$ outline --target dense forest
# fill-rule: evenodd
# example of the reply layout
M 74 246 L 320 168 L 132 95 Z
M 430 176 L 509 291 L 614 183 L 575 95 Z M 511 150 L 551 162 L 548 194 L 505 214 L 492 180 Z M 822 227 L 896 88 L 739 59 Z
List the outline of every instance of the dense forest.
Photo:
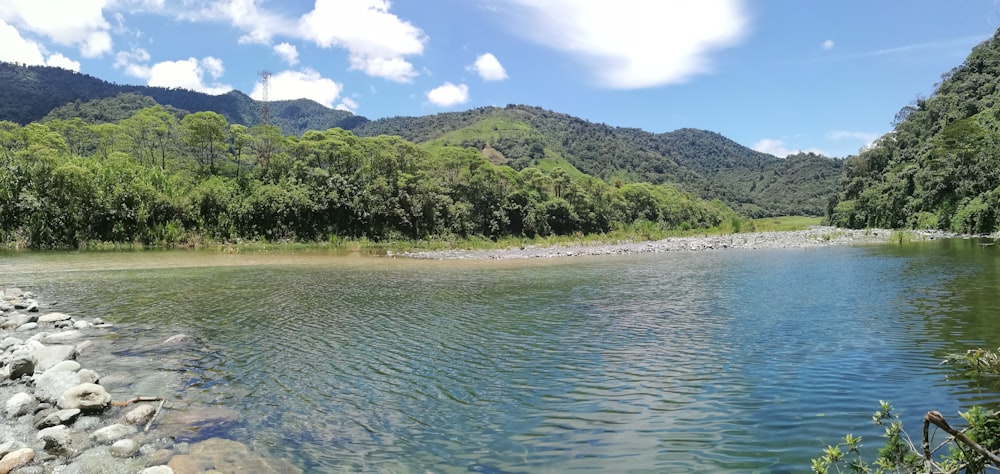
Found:
M 529 106 L 490 107 L 419 117 L 395 117 L 372 121 L 348 112 L 332 110 L 308 99 L 269 102 L 270 125 L 277 125 L 283 134 L 301 136 L 307 131 L 341 128 L 362 137 L 397 135 L 433 153 L 442 146 L 474 147 L 494 164 L 506 165 L 518 171 L 531 167 L 549 170 L 557 166 L 571 174 L 582 172 L 609 182 L 669 184 L 708 200 L 719 199 L 745 216 L 822 215 L 832 194 L 836 191 L 843 161 L 819 156 L 804 156 L 781 159 L 746 148 L 718 134 L 702 130 L 686 129 L 660 134 L 593 123 L 572 116 Z M 0 63 L 0 118 L 22 125 L 41 120 L 82 118 L 87 124 L 112 123 L 127 118 L 141 109 L 158 103 L 179 116 L 190 112 L 212 111 L 222 116 L 230 123 L 251 128 L 260 124 L 261 104 L 236 90 L 215 97 L 187 90 L 111 84 L 89 76 L 55 68 Z
M 873 147 L 846 160 L 844 185 L 829 204 L 828 214 L 831 224 L 848 227 L 930 228 L 969 233 L 991 233 L 997 231 L 1000 224 L 1000 118 L 997 107 L 1000 102 L 1000 31 L 994 37 L 977 46 L 963 63 L 945 75 L 931 97 L 919 99 L 902 109 L 896 117 L 894 130 L 883 137 Z
M 215 111 L 179 115 L 156 104 L 119 121 L 90 124 L 79 118 L 54 118 L 21 126 L 8 120 L 0 124 L 0 239 L 33 247 L 74 247 L 90 242 L 122 242 L 149 245 L 176 245 L 204 239 L 226 242 L 247 239 L 310 241 L 346 238 L 380 240 L 470 237 L 542 236 L 605 232 L 630 225 L 651 225 L 666 229 L 704 228 L 739 222 L 737 214 L 720 201 L 707 202 L 670 186 L 645 183 L 610 183 L 578 172 L 570 174 L 560 167 L 545 170 L 494 165 L 477 149 L 443 145 L 431 152 L 396 136 L 360 137 L 342 129 L 306 132 L 300 136 L 283 134 L 277 126 L 231 124 Z

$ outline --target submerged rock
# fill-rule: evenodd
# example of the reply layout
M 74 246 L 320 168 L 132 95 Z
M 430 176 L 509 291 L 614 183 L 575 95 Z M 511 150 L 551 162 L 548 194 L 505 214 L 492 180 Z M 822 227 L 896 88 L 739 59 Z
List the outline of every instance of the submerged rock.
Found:
M 249 448 L 245 445 L 235 441 L 219 438 L 211 438 L 204 441 L 191 445 L 188 454 L 176 455 L 171 458 L 167 465 L 177 473 L 197 473 L 213 471 L 224 473 L 262 472 L 297 474 L 303 473 L 301 469 L 284 460 L 263 458 L 250 452 Z
M 156 409 L 150 405 L 140 405 L 128 412 L 124 417 L 125 423 L 133 425 L 145 425 L 154 416 Z
M 90 434 L 90 438 L 96 443 L 105 444 L 131 435 L 137 432 L 137 429 L 133 426 L 116 423 L 106 427 L 97 430 Z
M 134 439 L 122 439 L 113 443 L 109 450 L 111 455 L 118 458 L 124 458 L 133 456 L 139 451 L 139 445 Z

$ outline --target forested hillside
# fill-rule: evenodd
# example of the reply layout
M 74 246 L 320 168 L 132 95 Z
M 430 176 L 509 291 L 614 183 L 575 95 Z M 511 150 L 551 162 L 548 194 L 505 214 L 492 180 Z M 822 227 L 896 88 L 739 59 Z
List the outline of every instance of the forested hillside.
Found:
M 846 160 L 844 186 L 831 202 L 828 210 L 829 220 L 835 225 L 855 227 L 930 228 L 972 233 L 990 233 L 996 231 L 1000 222 L 1000 119 L 997 108 L 1000 103 L 1000 36 L 996 36 L 975 47 L 964 63 L 947 73 L 931 97 L 918 100 L 902 109 L 897 116 L 894 130 L 880 139 L 873 147 Z
M 145 245 L 178 245 L 209 239 L 214 241 L 263 240 L 321 241 L 345 238 L 376 240 L 526 237 L 601 233 L 628 228 L 664 230 L 740 226 L 740 217 L 720 201 L 707 202 L 670 186 L 646 183 L 612 184 L 559 166 L 546 170 L 530 166 L 520 170 L 492 163 L 472 147 L 440 146 L 432 152 L 394 136 L 360 137 L 341 129 L 305 132 L 302 136 L 284 135 L 277 126 L 231 124 L 216 112 L 199 112 L 178 116 L 158 104 L 117 122 L 89 124 L 78 117 L 19 125 L 9 121 L 0 122 L 0 241 L 38 248 L 75 247 L 92 242 L 138 243 Z
M 373 121 L 347 112 L 329 109 L 309 99 L 270 102 L 270 124 L 278 127 L 284 135 L 302 136 L 304 132 L 341 128 L 365 137 L 396 134 L 433 152 L 444 146 L 475 147 L 489 162 L 521 171 L 531 166 L 548 172 L 557 167 L 572 175 L 583 173 L 614 183 L 668 183 L 708 200 L 719 199 L 745 216 L 756 217 L 783 215 L 822 215 L 837 184 L 842 161 L 820 157 L 781 159 L 751 150 L 716 133 L 688 128 L 658 135 L 641 130 L 608 126 L 536 107 L 513 105 L 502 108 L 491 107 L 419 117 L 396 117 Z M 115 123 L 157 103 L 179 118 L 187 113 L 209 111 L 219 114 L 229 123 L 250 128 L 260 124 L 260 104 L 239 91 L 213 96 L 185 90 L 113 84 L 85 75 L 61 69 L 0 63 L 0 119 L 25 125 L 34 121 L 77 118 L 88 124 Z
M 74 110 L 103 109 L 111 112 L 111 117 L 123 117 L 143 107 L 149 106 L 148 102 L 128 103 L 137 97 L 149 97 L 159 104 L 189 112 L 210 111 L 220 114 L 232 123 L 238 123 L 249 127 L 260 123 L 260 104 L 245 94 L 236 90 L 220 95 L 210 95 L 182 89 L 113 84 L 90 76 L 59 68 L 39 66 L 23 66 L 0 61 L 0 120 L 8 120 L 22 125 L 39 120 L 60 108 L 54 117 L 71 118 Z M 331 109 L 310 100 L 270 101 L 270 124 L 278 126 L 286 134 L 300 135 L 307 130 L 325 130 L 329 128 L 352 128 L 368 120 L 345 111 Z M 81 118 L 93 118 L 93 114 Z
M 783 159 L 754 151 L 713 132 L 691 129 L 655 134 L 638 129 L 614 127 L 535 107 L 512 105 L 505 108 L 490 107 L 421 117 L 395 117 L 367 122 L 354 130 L 361 136 L 396 135 L 417 143 L 447 144 L 476 147 L 487 156 L 500 157 L 514 167 L 539 166 L 548 158 L 563 159 L 581 171 L 607 180 L 627 182 L 671 183 L 707 199 L 720 199 L 745 215 L 756 217 L 778 215 L 820 215 L 837 187 L 842 161 L 818 156 Z

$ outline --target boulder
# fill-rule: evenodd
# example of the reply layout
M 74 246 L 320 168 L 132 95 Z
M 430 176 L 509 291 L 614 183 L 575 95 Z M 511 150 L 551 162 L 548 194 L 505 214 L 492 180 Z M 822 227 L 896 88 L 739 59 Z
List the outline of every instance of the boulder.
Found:
M 37 421 L 34 426 L 37 430 L 59 425 L 69 425 L 80 415 L 81 411 L 78 409 L 67 409 L 54 412 Z
M 86 322 L 88 321 L 78 320 L 80 321 L 75 321 L 72 325 L 73 328 L 78 330 L 83 329 L 90 327 L 90 323 Z
M 24 332 L 33 330 L 38 328 L 38 323 L 34 322 L 29 322 L 18 326 L 15 330 L 15 332 Z
M 22 298 L 24 295 L 24 291 L 17 287 L 12 287 L 3 289 L 4 299 L 8 300 L 16 300 Z
M 100 380 L 99 376 L 96 371 L 89 369 L 82 369 L 77 372 L 81 383 L 90 383 L 97 384 Z
M 51 402 L 57 402 L 62 394 L 66 392 L 70 389 L 83 383 L 78 373 L 69 371 L 54 371 L 50 370 L 35 376 L 35 395 L 39 400 Z
M 114 457 L 121 458 L 132 457 L 139 449 L 139 445 L 134 439 L 120 439 L 122 440 L 115 441 L 109 449 L 110 454 Z
M 85 412 L 93 412 L 106 410 L 110 405 L 112 397 L 101 385 L 85 383 L 76 386 L 65 391 L 58 399 L 58 406 L 63 409 L 74 408 L 78 408 Z
M 76 372 L 81 369 L 81 365 L 74 360 L 65 360 L 49 368 L 46 372 L 56 372 L 61 371 Z
M 67 330 L 50 334 L 42 338 L 40 342 L 47 345 L 52 344 L 57 344 L 70 343 L 82 337 L 83 333 L 81 331 L 73 329 L 75 330 Z
M 39 344 L 39 346 L 31 351 L 36 361 L 35 372 L 43 372 L 63 361 L 67 360 L 71 360 L 75 358 L 77 352 L 75 347 L 71 345 L 49 345 L 47 346 Z
M 154 416 L 156 409 L 150 405 L 140 405 L 125 414 L 124 419 L 124 423 L 132 425 L 145 425 Z
M 36 361 L 28 354 L 21 354 L 14 356 L 8 366 L 9 378 L 13 380 L 25 376 L 29 376 L 36 370 Z
M 58 425 L 52 427 L 46 428 L 39 431 L 36 435 L 36 439 L 43 441 L 46 450 L 58 452 L 66 450 L 71 443 L 72 438 L 70 429 L 64 425 Z
M 97 430 L 91 433 L 90 437 L 95 443 L 104 444 L 135 434 L 137 430 L 134 426 L 119 424 L 117 423 Z
M 23 448 L 6 454 L 0 461 L 0 473 L 6 474 L 14 470 L 31 462 L 34 458 L 35 452 L 30 448 Z
M 19 344 L 23 344 L 25 342 L 20 339 L 12 337 L 7 337 L 0 341 L 0 352 L 5 351 L 9 348 Z
M 54 323 L 58 321 L 70 320 L 71 316 L 67 314 L 56 312 L 43 315 L 38 318 L 37 322 L 42 323 Z
M 14 451 L 25 448 L 30 447 L 21 441 L 11 440 L 0 443 L 0 458 L 1 458 Z
M 138 474 L 173 474 L 176 472 L 168 466 L 164 465 L 160 465 L 158 466 L 154 466 L 146 468 Z
M 8 399 L 5 405 L 5 413 L 8 418 L 15 418 L 32 412 L 38 404 L 38 400 L 33 396 L 24 392 L 20 392 L 15 394 Z

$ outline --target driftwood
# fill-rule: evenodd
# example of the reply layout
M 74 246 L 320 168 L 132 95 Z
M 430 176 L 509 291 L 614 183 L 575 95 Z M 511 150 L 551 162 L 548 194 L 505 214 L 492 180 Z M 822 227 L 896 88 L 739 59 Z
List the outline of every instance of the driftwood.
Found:
M 156 398 L 160 398 L 160 402 L 153 414 L 148 421 L 145 426 L 143 432 L 148 432 L 153 422 L 157 417 L 161 410 L 166 400 L 161 397 Z
M 953 437 L 956 441 L 964 444 L 981 455 L 990 460 L 995 466 L 1000 467 L 1000 457 L 993 453 L 987 450 L 960 431 L 956 430 L 949 425 L 940 412 L 936 411 L 931 411 L 926 414 L 923 429 L 923 440 L 924 464 L 930 473 L 930 468 L 933 464 L 932 453 L 930 449 L 929 432 L 929 425 L 932 424 L 943 430 Z
M 164 397 L 146 397 L 140 396 L 132 399 L 127 400 L 123 401 L 112 401 L 111 404 L 112 406 L 125 407 L 133 403 L 140 402 L 164 401 Z

